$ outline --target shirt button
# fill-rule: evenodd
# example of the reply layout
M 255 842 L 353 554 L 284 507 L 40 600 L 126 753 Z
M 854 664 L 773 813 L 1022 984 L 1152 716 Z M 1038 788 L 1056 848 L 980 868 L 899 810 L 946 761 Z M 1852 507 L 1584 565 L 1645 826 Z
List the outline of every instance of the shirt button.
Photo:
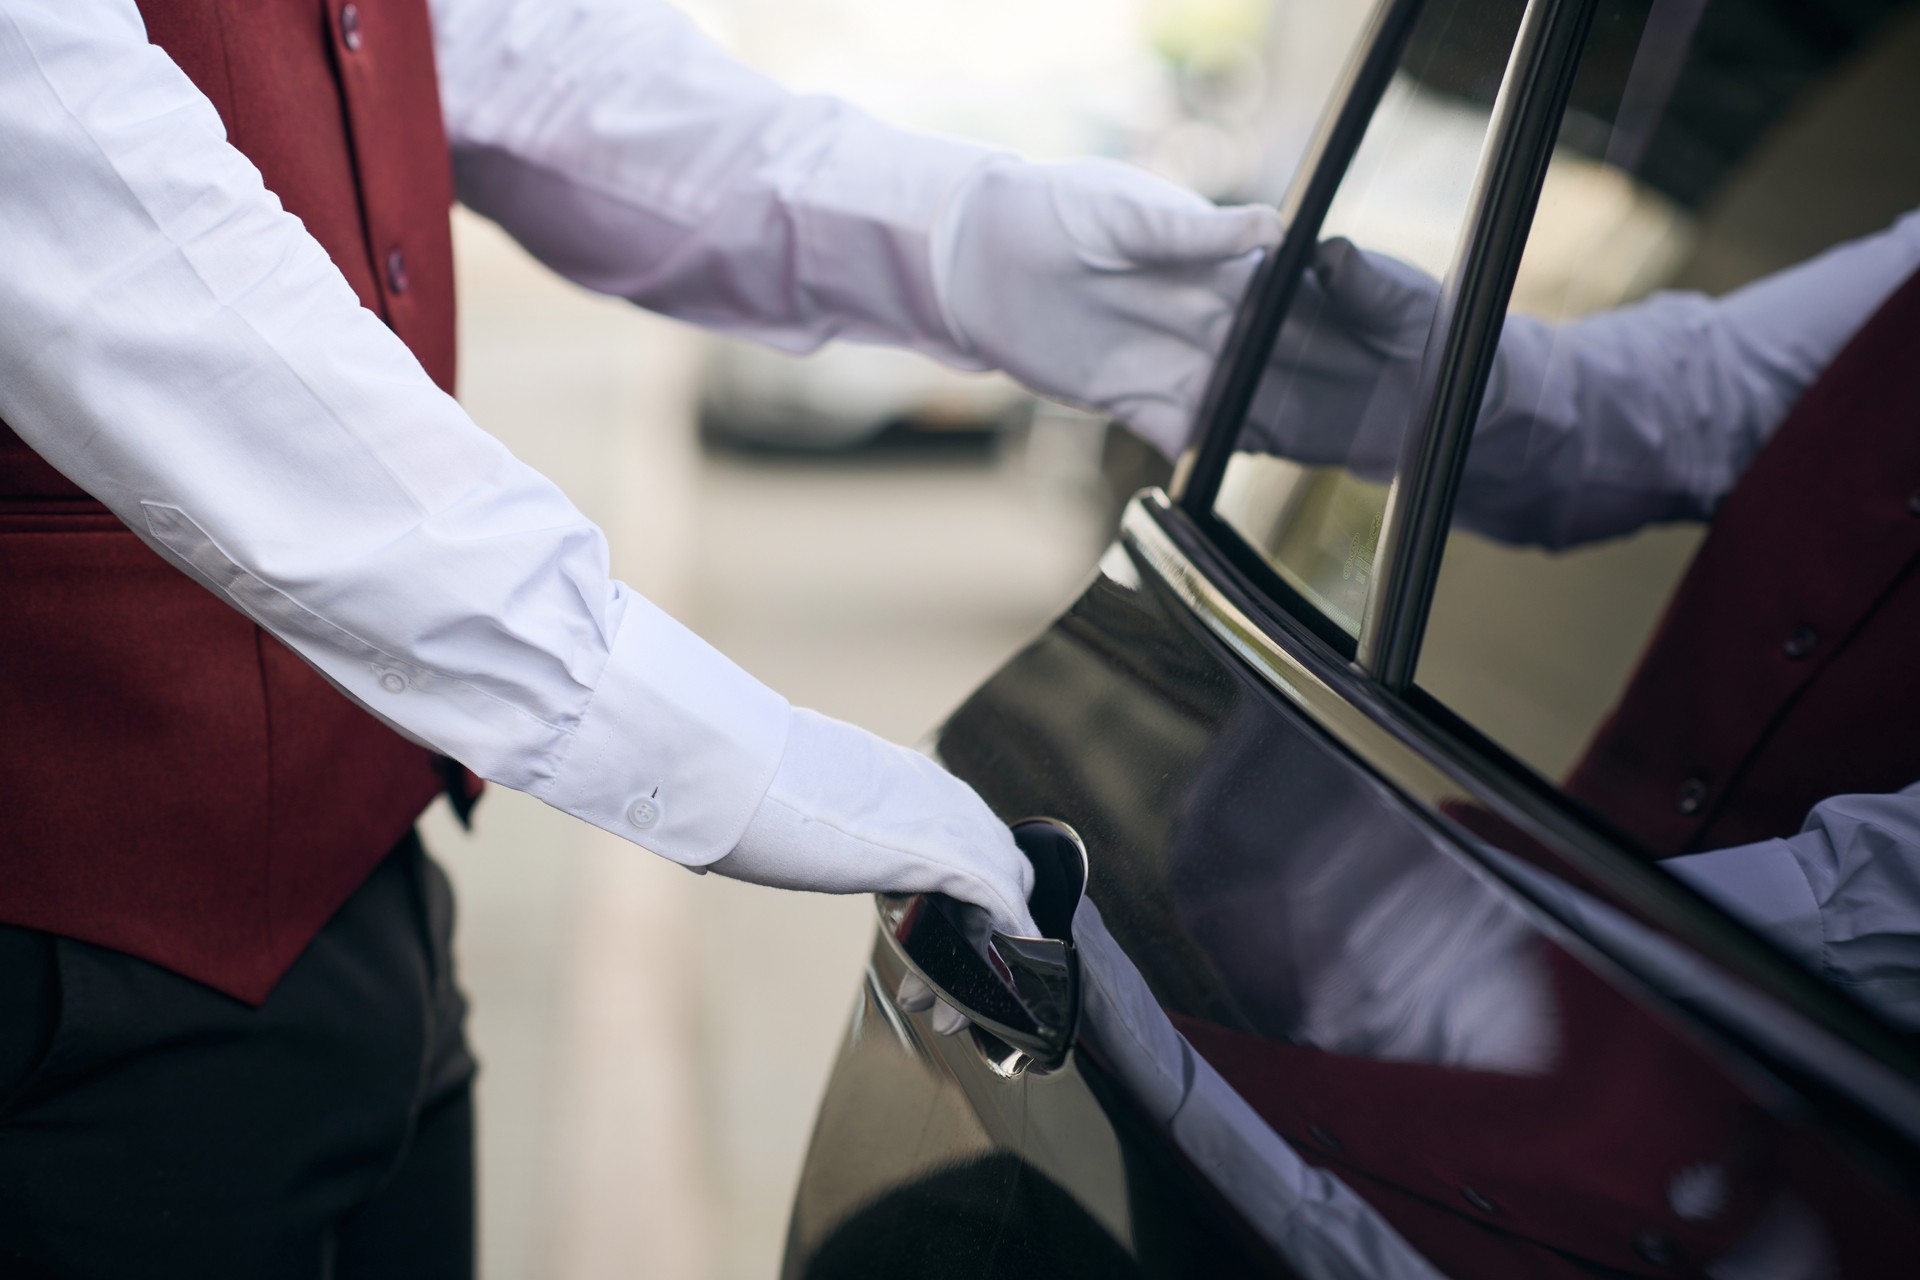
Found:
M 1696 1223 L 1710 1222 L 1719 1217 L 1727 1208 L 1731 1199 L 1731 1189 L 1725 1167 L 1717 1162 L 1689 1166 L 1676 1173 L 1668 1185 L 1668 1201 L 1675 1214 L 1684 1221 Z
M 643 797 L 632 802 L 627 811 L 627 819 L 634 828 L 641 830 L 651 830 L 662 820 L 663 811 L 659 801 L 654 797 Z
M 1793 660 L 1800 660 L 1810 655 L 1815 649 L 1818 639 L 1817 631 L 1809 626 L 1801 626 L 1793 631 L 1782 645 L 1782 650 L 1786 657 Z
M 384 690 L 391 694 L 397 694 L 405 692 L 408 687 L 408 682 L 405 676 L 398 672 L 389 670 L 381 673 L 379 677 L 379 683 Z
M 1690 816 L 1700 811 L 1706 800 L 1708 793 L 1708 786 L 1704 779 L 1692 777 L 1685 780 L 1679 792 L 1676 802 L 1676 807 L 1681 814 Z
M 1473 1209 L 1486 1214 L 1493 1214 L 1498 1212 L 1498 1207 L 1492 1199 L 1471 1186 L 1464 1186 L 1459 1189 L 1462 1197 Z
M 348 51 L 358 51 L 362 46 L 363 40 L 360 21 L 360 14 L 356 4 L 349 3 L 343 6 L 339 16 L 339 25 L 342 42 Z
M 396 247 L 389 250 L 385 260 L 386 279 L 390 292 L 397 294 L 406 294 L 409 284 L 409 278 L 405 256 L 400 248 Z

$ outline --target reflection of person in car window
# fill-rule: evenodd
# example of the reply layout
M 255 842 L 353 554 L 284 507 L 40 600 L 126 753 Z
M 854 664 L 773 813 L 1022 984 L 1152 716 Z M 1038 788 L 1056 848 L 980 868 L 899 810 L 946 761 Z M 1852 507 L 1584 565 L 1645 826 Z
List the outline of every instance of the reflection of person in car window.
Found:
M 1908 730 L 1920 708 L 1920 675 L 1909 654 L 1920 616 L 1920 294 L 1920 212 L 1719 298 L 1674 292 L 1560 325 L 1509 315 L 1499 344 L 1455 511 L 1459 525 L 1502 541 L 1562 548 L 1625 534 L 1653 522 L 1712 519 L 1713 529 L 1626 693 L 1565 784 L 1569 792 L 1639 839 L 1674 871 L 1764 929 L 1782 945 L 1907 1028 L 1920 1027 L 1920 785 L 1920 744 Z M 1335 239 L 1322 245 L 1306 282 L 1308 310 L 1330 320 L 1281 352 L 1253 411 L 1264 446 L 1304 462 L 1344 464 L 1377 479 L 1391 473 L 1438 286 L 1418 270 Z
M 1696 1045 L 1556 943 L 1413 818 L 1367 793 L 1345 761 L 1329 753 L 1289 752 L 1286 786 L 1249 791 L 1243 762 L 1274 758 L 1264 714 L 1229 717 L 1209 744 L 1208 762 L 1181 798 L 1167 857 L 1168 895 L 1186 936 L 1205 953 L 1230 1000 L 1170 1013 L 1187 1043 L 1309 1164 L 1332 1171 L 1442 1275 L 1469 1277 L 1689 1274 L 1792 1280 L 1879 1273 L 1883 1231 L 1907 1217 L 1803 1150 Z M 1692 999 L 1709 989 L 1684 951 L 1556 878 L 1539 875 L 1534 892 L 1593 927 L 1605 915 L 1613 944 L 1689 984 Z M 1075 922 L 1092 973 L 1101 940 Z M 1087 1021 L 1099 1036 L 1107 1004 L 1089 999 Z M 1482 855 L 1494 861 L 1514 842 L 1503 833 Z M 1419 1268 L 1362 1274 L 1425 1275 Z

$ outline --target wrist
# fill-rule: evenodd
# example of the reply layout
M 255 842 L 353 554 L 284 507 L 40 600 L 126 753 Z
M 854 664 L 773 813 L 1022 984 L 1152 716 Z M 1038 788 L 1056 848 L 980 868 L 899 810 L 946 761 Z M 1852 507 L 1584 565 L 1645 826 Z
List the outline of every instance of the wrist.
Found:
M 629 592 L 610 656 L 555 774 L 534 793 L 541 799 L 678 863 L 698 867 L 720 859 L 737 845 L 774 780 L 786 748 L 791 712 L 786 701 L 650 602 Z
M 1002 150 L 937 135 L 904 131 L 850 110 L 839 126 L 834 141 L 807 176 L 792 206 L 802 221 L 798 269 L 802 286 L 820 310 L 852 319 L 843 336 L 906 346 L 964 368 L 987 368 L 950 324 L 943 275 L 955 220 L 952 211 L 981 169 L 1011 157 Z
M 928 243 L 928 271 L 942 324 L 956 352 L 968 368 L 987 369 L 996 367 L 994 360 L 984 353 L 958 312 L 956 283 L 965 240 L 972 229 L 972 218 L 989 189 L 1006 171 L 1029 163 L 1013 155 L 989 155 L 963 173 L 946 195 L 933 222 Z

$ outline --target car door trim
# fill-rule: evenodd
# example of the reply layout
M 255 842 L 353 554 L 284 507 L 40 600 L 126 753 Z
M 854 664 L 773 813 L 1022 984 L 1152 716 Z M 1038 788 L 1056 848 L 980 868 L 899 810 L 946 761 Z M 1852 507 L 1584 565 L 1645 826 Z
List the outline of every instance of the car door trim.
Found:
M 1531 0 L 1524 12 L 1490 118 L 1488 134 L 1452 265 L 1444 281 L 1427 351 L 1413 401 L 1424 413 L 1409 425 L 1386 502 L 1356 654 L 1358 664 L 1395 692 L 1410 688 L 1451 525 L 1454 502 L 1514 282 L 1597 0 Z
M 1527 788 L 1496 763 L 1487 762 L 1347 662 L 1287 615 L 1267 609 L 1262 598 L 1165 493 L 1150 488 L 1133 498 L 1122 519 L 1121 540 L 1144 570 L 1185 612 L 1306 718 L 1443 832 L 1451 848 L 1561 939 L 1625 977 L 1685 1023 L 1791 1086 L 1830 1122 L 1920 1178 L 1920 1063 L 1900 1039 L 1698 894 L 1555 800 Z M 1511 856 L 1484 856 L 1474 835 L 1446 813 L 1452 804 L 1483 808 L 1534 844 L 1557 880 L 1581 885 L 1595 900 L 1667 938 L 1738 990 L 1710 1008 L 1674 989 L 1666 975 L 1568 911 L 1565 897 L 1541 891 L 1540 876 L 1517 869 Z
M 1323 116 L 1279 211 L 1285 228 L 1281 243 L 1268 254 L 1247 287 L 1197 408 L 1191 437 L 1201 443 L 1175 476 L 1174 496 L 1194 514 L 1209 513 L 1287 311 L 1317 246 L 1319 230 L 1386 88 L 1395 73 L 1425 0 L 1383 0 L 1374 8 L 1342 78 L 1328 99 L 1335 107 Z

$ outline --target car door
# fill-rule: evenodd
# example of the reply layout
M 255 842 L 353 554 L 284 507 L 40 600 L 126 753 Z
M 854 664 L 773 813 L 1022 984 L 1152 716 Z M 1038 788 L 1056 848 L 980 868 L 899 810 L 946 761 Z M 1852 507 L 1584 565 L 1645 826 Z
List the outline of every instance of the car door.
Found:
M 1917 198 L 1896 181 L 1898 151 L 1862 154 L 1842 195 L 1763 226 L 1797 171 L 1791 151 L 1858 130 L 1859 112 L 1900 92 L 1914 25 L 1901 6 L 1822 11 L 1766 4 L 1389 0 L 1285 207 L 1290 230 L 1242 305 L 1173 493 L 1136 498 L 1097 578 L 1066 615 L 983 686 L 936 734 L 937 753 L 1007 818 L 1063 823 L 1085 848 L 1085 884 L 1055 925 L 1069 1001 L 1026 971 L 965 969 L 965 947 L 931 942 L 925 903 L 882 902 L 882 927 L 794 1206 L 788 1275 L 1897 1275 L 1914 1252 L 1920 1074 L 1887 1011 L 1837 990 L 1664 870 L 1563 783 L 1700 542 L 1698 528 L 1664 528 L 1553 558 L 1486 540 L 1470 513 L 1508 309 L 1569 322 L 1675 283 L 1738 284 L 1887 220 Z

